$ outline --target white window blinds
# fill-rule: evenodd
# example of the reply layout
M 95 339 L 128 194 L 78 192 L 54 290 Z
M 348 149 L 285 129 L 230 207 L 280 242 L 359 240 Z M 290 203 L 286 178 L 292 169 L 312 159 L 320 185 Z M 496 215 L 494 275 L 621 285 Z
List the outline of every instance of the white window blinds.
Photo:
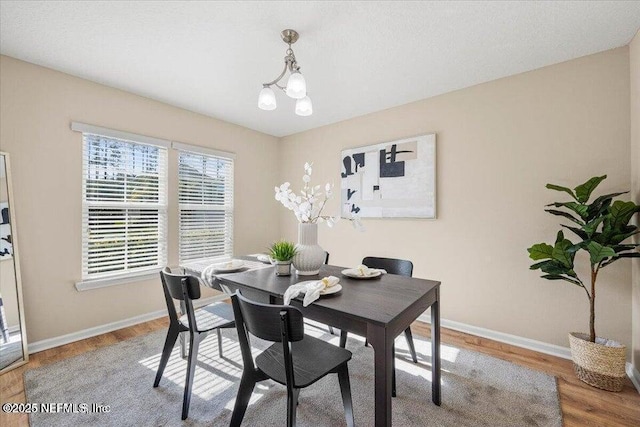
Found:
M 82 219 L 83 231 L 82 262 L 83 280 L 97 279 L 162 267 L 167 263 L 167 148 L 113 137 L 83 132 L 83 214 Z
M 219 155 L 213 155 L 179 149 L 179 254 L 180 262 L 196 259 L 209 258 L 227 259 L 233 256 L 233 203 L 234 187 L 233 182 L 234 162 L 232 158 Z

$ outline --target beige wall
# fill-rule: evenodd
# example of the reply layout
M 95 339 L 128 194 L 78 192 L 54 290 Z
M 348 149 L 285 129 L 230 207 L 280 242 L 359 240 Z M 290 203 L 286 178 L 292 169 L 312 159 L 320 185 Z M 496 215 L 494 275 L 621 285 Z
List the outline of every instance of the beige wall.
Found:
M 165 307 L 159 279 L 81 292 L 75 290 L 74 283 L 81 279 L 81 134 L 70 131 L 70 122 L 75 121 L 217 149 L 236 153 L 235 252 L 242 253 L 258 251 L 280 236 L 276 228 L 262 226 L 279 221 L 277 207 L 272 201 L 273 184 L 278 179 L 276 170 L 278 139 L 270 136 L 48 69 L 3 56 L 0 60 L 0 148 L 11 156 L 27 329 L 30 343 L 151 312 Z M 177 264 L 177 202 L 175 197 L 169 197 L 169 264 Z M 176 194 L 177 154 L 170 150 L 169 160 L 170 194 Z
M 631 177 L 632 194 L 636 203 L 640 204 L 640 31 L 631 42 L 630 47 L 630 71 L 631 93 Z M 633 363 L 636 370 L 640 371 L 640 259 L 633 259 L 632 276 L 633 289 L 632 294 L 633 354 Z M 636 242 L 640 242 L 640 237 L 636 236 Z M 636 223 L 640 223 L 639 219 Z
M 599 191 L 628 190 L 630 186 L 629 103 L 629 55 L 627 46 L 331 125 L 283 138 L 280 180 L 299 184 L 304 161 L 314 161 L 314 183 L 332 181 L 339 187 L 340 153 L 342 149 L 392 140 L 424 133 L 437 132 L 437 220 L 365 220 L 367 232 L 359 234 L 345 220 L 334 229 L 320 228 L 320 244 L 331 253 L 332 263 L 347 266 L 357 265 L 365 254 L 405 258 L 415 261 L 415 276 L 442 280 L 442 314 L 443 318 L 567 347 L 567 332 L 588 330 L 588 303 L 583 290 L 564 282 L 551 282 L 539 278 L 539 272 L 529 271 L 530 261 L 526 250 L 532 243 L 554 240 L 559 220 L 544 212 L 543 205 L 565 197 L 544 188 L 547 182 L 574 186 L 597 174 L 609 174 Z M 626 260 L 613 265 L 601 274 L 597 306 L 597 334 L 631 344 L 631 264 Z M 295 223 L 292 213 L 281 208 L 280 217 L 284 237 L 296 238 Z M 334 213 L 339 213 L 339 201 L 336 197 L 328 208 Z

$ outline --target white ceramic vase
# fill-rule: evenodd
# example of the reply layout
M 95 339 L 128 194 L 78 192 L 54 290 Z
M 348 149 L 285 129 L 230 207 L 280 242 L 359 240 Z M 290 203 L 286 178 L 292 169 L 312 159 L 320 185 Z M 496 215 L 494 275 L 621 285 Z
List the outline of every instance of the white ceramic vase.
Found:
M 324 251 L 317 243 L 317 223 L 298 223 L 298 243 L 296 246 L 297 252 L 292 261 L 298 275 L 317 275 L 321 266 L 323 265 L 326 256 Z

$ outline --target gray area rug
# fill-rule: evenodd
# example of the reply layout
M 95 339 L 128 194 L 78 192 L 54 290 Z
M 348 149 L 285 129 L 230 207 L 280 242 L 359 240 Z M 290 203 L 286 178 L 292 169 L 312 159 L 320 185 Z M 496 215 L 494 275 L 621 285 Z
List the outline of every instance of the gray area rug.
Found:
M 10 336 L 9 342 L 5 343 L 3 341 L 0 345 L 0 369 L 3 369 L 8 366 L 15 362 L 23 359 L 23 353 L 22 342 L 19 338 L 19 333 L 18 337 Z
M 201 345 L 188 420 L 180 421 L 186 362 L 180 358 L 176 346 L 159 387 L 152 387 L 166 332 L 160 331 L 25 372 L 26 401 L 33 403 L 71 403 L 77 406 L 65 408 L 76 413 L 38 413 L 30 415 L 31 427 L 73 426 L 228 426 L 242 369 L 241 357 L 235 329 L 223 331 L 224 359 L 217 357 L 216 335 L 212 334 Z M 562 426 L 562 421 L 555 378 L 551 376 L 475 352 L 442 345 L 442 407 L 431 404 L 430 342 L 414 335 L 419 364 L 411 363 L 405 340 L 401 337 L 396 340 L 397 397 L 393 399 L 393 425 L 398 426 Z M 344 415 L 337 377 L 331 375 L 301 391 L 298 418 L 298 426 L 345 426 Z M 373 351 L 358 337 L 350 335 L 347 346 L 354 354 L 349 366 L 356 425 L 372 427 L 374 414 Z M 247 426 L 282 426 L 286 424 L 286 388 L 273 382 L 264 382 L 257 385 L 243 423 Z M 309 326 L 306 333 L 337 343 L 339 338 L 326 333 L 326 327 Z M 108 405 L 109 412 L 80 413 L 94 405 Z M 254 338 L 251 345 L 256 348 L 265 348 L 266 343 Z

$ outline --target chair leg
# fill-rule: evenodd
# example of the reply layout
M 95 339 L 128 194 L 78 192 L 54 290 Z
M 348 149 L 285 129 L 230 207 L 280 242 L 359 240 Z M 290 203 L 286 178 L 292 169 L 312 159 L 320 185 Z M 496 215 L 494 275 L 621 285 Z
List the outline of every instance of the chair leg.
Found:
M 234 407 L 230 424 L 230 427 L 240 427 L 243 419 L 256 382 L 253 375 L 245 370 L 242 376 L 236 400 Z
M 185 420 L 188 416 L 192 388 L 199 346 L 200 336 L 191 331 L 190 336 L 188 362 L 185 384 L 182 412 L 182 420 Z
M 345 362 L 344 368 L 341 368 L 338 372 L 338 377 L 342 396 L 345 413 L 346 422 L 348 427 L 354 427 L 355 423 L 354 418 L 352 402 L 351 393 L 349 376 L 347 364 Z
M 329 333 L 332 335 L 335 335 L 335 332 L 332 326 L 328 326 Z
M 393 354 L 392 361 L 392 397 L 396 397 L 396 380 L 395 359 L 395 344 L 393 344 L 392 349 L 392 356 Z
M 365 338 L 365 341 L 364 346 L 367 347 L 369 346 L 368 340 Z
M 347 331 L 341 330 L 340 335 L 340 339 L 339 346 L 342 348 L 346 348 L 346 343 L 348 334 Z
M 297 398 L 299 393 L 299 389 L 292 389 L 287 395 L 287 427 L 295 427 L 296 425 Z
M 180 340 L 180 354 L 182 359 L 186 359 L 187 357 L 186 339 L 187 335 L 186 332 L 182 332 L 179 334 Z
M 222 337 L 220 328 L 217 328 L 216 330 L 217 334 L 218 346 L 219 357 L 222 358 L 223 358 L 222 339 Z
M 158 387 L 160 381 L 169 359 L 172 350 L 175 344 L 179 334 L 178 328 L 172 328 L 170 327 L 167 334 L 161 357 L 157 373 L 155 379 L 153 387 Z
M 404 332 L 407 343 L 414 363 L 418 363 L 417 358 L 417 356 L 413 339 L 412 334 L 410 327 L 408 327 Z

